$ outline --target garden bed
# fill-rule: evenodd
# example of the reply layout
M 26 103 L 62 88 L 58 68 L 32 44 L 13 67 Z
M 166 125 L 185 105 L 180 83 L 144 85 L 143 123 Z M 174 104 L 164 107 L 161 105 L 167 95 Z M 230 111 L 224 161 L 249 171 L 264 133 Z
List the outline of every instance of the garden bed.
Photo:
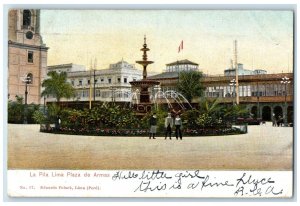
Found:
M 74 129 L 64 128 L 56 129 L 53 127 L 46 127 L 41 125 L 41 127 L 40 131 L 42 132 L 58 134 L 77 135 L 100 136 L 148 136 L 149 134 L 149 130 L 147 129 L 97 129 L 93 130 L 79 129 Z M 186 129 L 182 130 L 183 136 L 214 136 L 242 134 L 245 134 L 246 132 L 241 130 L 241 129 L 233 127 L 234 128 L 212 128 L 190 129 Z M 165 135 L 165 131 L 158 131 L 156 136 L 163 136 Z M 171 136 L 175 136 L 175 132 L 173 131 Z

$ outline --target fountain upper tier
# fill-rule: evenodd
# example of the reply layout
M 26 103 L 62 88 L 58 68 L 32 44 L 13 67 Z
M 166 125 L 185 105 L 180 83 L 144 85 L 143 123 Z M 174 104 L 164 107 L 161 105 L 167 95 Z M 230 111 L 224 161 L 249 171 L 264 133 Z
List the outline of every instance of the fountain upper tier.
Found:
M 142 61 L 137 61 L 135 62 L 141 65 L 146 66 L 155 62 L 152 61 L 144 60 Z
M 143 51 L 142 60 L 137 61 L 135 62 L 143 66 L 143 80 L 147 80 L 147 66 L 150 64 L 154 63 L 154 61 L 148 61 L 147 54 L 148 50 L 149 52 L 150 50 L 147 46 L 146 40 L 146 36 L 145 35 L 144 40 L 143 48 L 139 49 L 142 51 Z M 154 81 L 145 81 L 147 82 L 142 82 L 133 84 L 131 83 L 133 85 L 142 85 L 146 86 L 147 83 L 149 83 L 148 86 L 156 85 L 159 83 L 154 83 Z
M 136 61 L 136 63 L 143 65 L 144 69 L 147 65 L 154 63 L 153 61 L 148 61 L 147 56 L 147 52 L 151 50 L 147 47 L 146 39 L 146 35 L 144 38 L 144 41 L 143 48 L 140 49 L 142 52 L 143 50 L 142 61 Z

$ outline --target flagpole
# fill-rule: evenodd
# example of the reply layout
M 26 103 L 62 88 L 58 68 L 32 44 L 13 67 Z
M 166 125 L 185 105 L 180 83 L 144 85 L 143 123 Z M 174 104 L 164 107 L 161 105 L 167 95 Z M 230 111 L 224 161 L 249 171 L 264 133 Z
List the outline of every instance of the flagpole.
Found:
M 183 53 L 183 40 L 182 40 L 178 48 L 178 53 L 182 52 L 180 53 Z M 180 58 L 180 54 L 179 53 L 179 56 Z M 182 55 L 181 54 L 181 56 L 182 56 Z
M 92 105 L 92 86 L 91 82 L 92 76 L 92 61 L 91 59 L 90 72 L 90 77 L 89 92 L 89 109 L 91 109 Z

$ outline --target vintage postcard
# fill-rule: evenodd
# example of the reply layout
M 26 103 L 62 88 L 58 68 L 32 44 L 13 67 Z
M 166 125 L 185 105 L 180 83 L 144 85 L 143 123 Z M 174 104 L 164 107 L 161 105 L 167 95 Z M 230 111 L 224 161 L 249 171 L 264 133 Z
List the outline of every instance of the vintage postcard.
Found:
M 7 107 L 8 112 L 7 139 L 7 192 L 10 197 L 173 197 L 240 198 L 293 198 L 294 87 L 294 10 L 95 10 L 31 9 L 26 7 L 8 10 L 7 66 L 8 70 Z

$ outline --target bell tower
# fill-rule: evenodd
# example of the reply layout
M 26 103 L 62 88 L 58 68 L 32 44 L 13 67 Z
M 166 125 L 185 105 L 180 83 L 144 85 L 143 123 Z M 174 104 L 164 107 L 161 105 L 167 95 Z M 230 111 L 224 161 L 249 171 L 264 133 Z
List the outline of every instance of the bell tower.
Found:
M 20 43 L 39 46 L 43 44 L 42 39 L 40 35 L 40 10 L 25 9 L 23 10 L 10 10 L 9 15 L 9 40 L 19 43 Z
M 8 99 L 14 101 L 16 95 L 21 96 L 26 99 L 28 104 L 33 103 L 38 104 L 42 104 L 41 93 L 42 89 L 41 84 L 46 76 L 47 62 L 47 53 L 48 49 L 43 42 L 40 33 L 40 10 L 28 9 L 13 9 L 9 11 L 8 24 L 8 75 Z M 27 79 L 28 92 L 25 95 L 25 86 Z

